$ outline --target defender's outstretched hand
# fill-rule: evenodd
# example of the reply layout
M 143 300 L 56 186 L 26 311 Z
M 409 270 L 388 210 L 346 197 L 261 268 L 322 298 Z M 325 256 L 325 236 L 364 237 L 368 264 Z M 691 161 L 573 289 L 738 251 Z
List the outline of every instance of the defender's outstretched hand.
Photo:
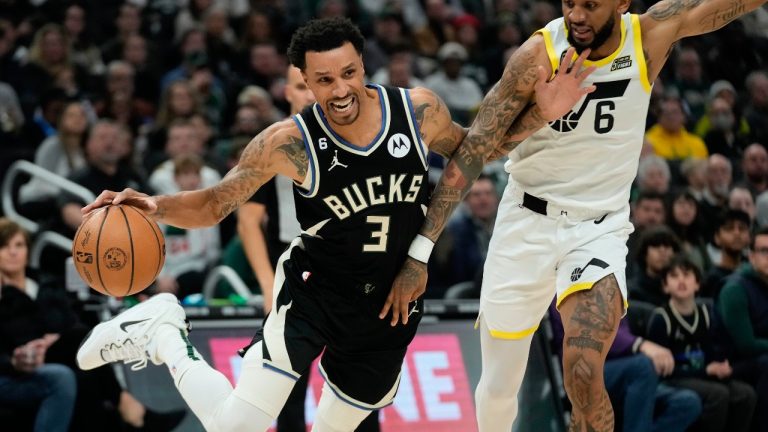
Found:
M 408 257 L 402 267 L 395 279 L 388 297 L 379 315 L 379 319 L 385 319 L 391 308 L 392 314 L 391 325 L 395 326 L 399 321 L 406 325 L 410 313 L 409 304 L 419 298 L 425 291 L 427 279 L 427 265 L 412 258 Z
M 138 192 L 130 188 L 127 188 L 120 192 L 105 190 L 96 198 L 94 202 L 82 208 L 81 212 L 85 215 L 96 209 L 109 205 L 114 205 L 123 203 L 129 205 L 139 208 L 146 214 L 151 215 L 157 211 L 157 205 L 155 198 L 143 193 Z
M 583 51 L 571 66 L 571 60 L 576 50 L 571 46 L 563 57 L 555 75 L 550 80 L 546 68 L 538 65 L 538 79 L 534 87 L 536 103 L 544 119 L 549 122 L 556 120 L 567 114 L 576 103 L 585 95 L 594 91 L 596 87 L 592 85 L 581 88 L 583 82 L 596 68 L 592 66 L 582 70 L 583 64 L 590 53 L 589 49 Z

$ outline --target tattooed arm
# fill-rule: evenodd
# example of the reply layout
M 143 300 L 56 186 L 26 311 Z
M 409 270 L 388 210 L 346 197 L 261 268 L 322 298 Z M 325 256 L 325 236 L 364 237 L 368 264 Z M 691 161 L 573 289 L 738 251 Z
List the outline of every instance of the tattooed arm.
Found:
M 646 50 L 646 58 L 649 76 L 651 83 L 658 76 L 670 49 L 675 42 L 683 38 L 711 32 L 752 11 L 765 4 L 767 0 L 662 0 L 655 4 L 644 14 L 640 18 L 643 45 Z
M 282 174 L 299 182 L 303 181 L 307 171 L 308 161 L 300 134 L 295 125 L 290 119 L 272 125 L 254 138 L 244 150 L 239 162 L 217 185 L 205 189 L 152 197 L 127 189 L 121 192 L 105 191 L 91 204 L 82 209 L 83 213 L 87 213 L 96 208 L 110 204 L 124 203 L 138 206 L 159 222 L 182 228 L 195 228 L 211 226 L 216 224 L 250 198 L 259 188 L 276 174 Z

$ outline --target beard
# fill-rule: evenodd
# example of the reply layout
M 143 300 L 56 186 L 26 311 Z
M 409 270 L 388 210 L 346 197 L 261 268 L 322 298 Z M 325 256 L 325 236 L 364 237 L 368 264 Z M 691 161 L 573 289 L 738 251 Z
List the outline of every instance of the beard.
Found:
M 583 44 L 579 42 L 573 37 L 573 33 L 570 29 L 570 24 L 567 38 L 568 42 L 573 46 L 578 54 L 580 54 L 587 49 L 594 51 L 604 44 L 611 35 L 615 22 L 615 15 L 612 13 L 607 21 L 595 34 L 590 44 Z

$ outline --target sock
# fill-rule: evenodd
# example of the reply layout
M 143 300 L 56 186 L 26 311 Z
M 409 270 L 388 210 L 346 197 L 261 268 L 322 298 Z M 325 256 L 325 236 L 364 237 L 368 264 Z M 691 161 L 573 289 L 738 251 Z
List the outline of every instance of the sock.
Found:
M 166 364 L 177 386 L 182 377 L 188 370 L 197 365 L 203 365 L 208 366 L 204 359 L 189 341 L 186 331 L 177 328 L 171 325 L 160 325 L 155 336 L 156 340 L 155 345 L 156 357 Z

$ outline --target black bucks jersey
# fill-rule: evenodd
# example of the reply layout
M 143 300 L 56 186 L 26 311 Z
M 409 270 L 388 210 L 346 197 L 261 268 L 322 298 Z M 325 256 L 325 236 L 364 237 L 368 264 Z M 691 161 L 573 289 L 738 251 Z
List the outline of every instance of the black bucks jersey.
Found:
M 369 85 L 379 93 L 382 122 L 378 133 L 371 143 L 349 143 L 333 131 L 317 102 L 293 117 L 301 132 L 309 159 L 309 171 L 303 186 L 293 185 L 297 217 L 301 225 L 303 248 L 295 251 L 312 269 L 339 284 L 350 284 L 368 292 L 388 293 L 393 280 L 406 257 L 410 244 L 422 225 L 428 204 L 427 149 L 421 140 L 408 90 L 398 88 Z

